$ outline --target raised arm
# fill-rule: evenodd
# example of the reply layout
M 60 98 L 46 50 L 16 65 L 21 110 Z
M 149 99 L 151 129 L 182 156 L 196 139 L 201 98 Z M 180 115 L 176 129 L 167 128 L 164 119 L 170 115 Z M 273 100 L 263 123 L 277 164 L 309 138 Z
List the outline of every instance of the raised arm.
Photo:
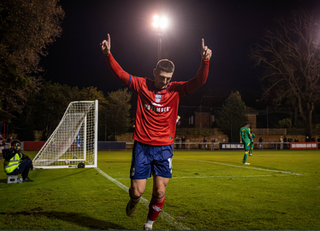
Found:
M 111 38 L 109 34 L 107 36 L 107 40 L 103 40 L 100 44 L 101 49 L 105 57 L 108 64 L 109 68 L 115 77 L 116 77 L 124 84 L 129 87 L 128 85 L 130 81 L 130 75 L 121 68 L 121 67 L 116 61 L 113 57 L 111 53 Z
M 186 90 L 187 94 L 189 94 L 195 91 L 196 89 L 205 84 L 209 71 L 209 62 L 212 55 L 212 51 L 206 46 L 204 44 L 204 39 L 202 39 L 201 55 L 202 59 L 201 61 L 201 65 L 195 78 L 194 78 L 190 80 L 186 83 Z

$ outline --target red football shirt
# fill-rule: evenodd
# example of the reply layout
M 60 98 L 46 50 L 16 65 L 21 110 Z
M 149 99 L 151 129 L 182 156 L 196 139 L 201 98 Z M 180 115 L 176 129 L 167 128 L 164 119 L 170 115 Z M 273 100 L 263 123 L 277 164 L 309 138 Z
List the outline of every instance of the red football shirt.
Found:
M 167 88 L 163 89 L 157 89 L 154 85 L 154 81 L 148 78 L 135 77 L 124 71 L 110 53 L 110 54 L 105 56 L 110 69 L 115 76 L 124 84 L 137 93 L 137 103 L 135 125 L 135 129 L 133 139 L 145 144 L 161 146 L 173 144 L 174 140 L 174 136 L 176 129 L 176 122 L 178 111 L 178 107 L 180 98 L 195 91 L 199 87 L 205 83 L 208 75 L 209 65 L 209 60 L 202 60 L 201 65 L 196 77 L 188 81 L 182 82 L 170 82 Z

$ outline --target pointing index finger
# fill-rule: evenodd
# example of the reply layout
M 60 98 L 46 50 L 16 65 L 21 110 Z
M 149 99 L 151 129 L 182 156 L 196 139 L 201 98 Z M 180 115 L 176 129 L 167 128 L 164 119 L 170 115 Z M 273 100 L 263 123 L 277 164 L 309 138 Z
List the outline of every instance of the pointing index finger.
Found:
M 202 49 L 204 49 L 204 38 L 202 38 Z

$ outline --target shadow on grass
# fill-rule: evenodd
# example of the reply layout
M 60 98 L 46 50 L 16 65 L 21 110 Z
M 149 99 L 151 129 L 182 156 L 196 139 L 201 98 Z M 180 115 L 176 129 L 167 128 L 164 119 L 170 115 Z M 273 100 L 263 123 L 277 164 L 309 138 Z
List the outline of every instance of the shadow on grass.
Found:
M 93 230 L 107 230 L 112 229 L 119 230 L 123 230 L 126 228 L 117 224 L 105 221 L 100 220 L 77 213 L 59 212 L 55 211 L 49 212 L 42 211 L 42 207 L 38 207 L 27 211 L 16 212 L 8 213 L 4 212 L 0 212 L 1 215 L 13 215 L 11 216 L 19 215 L 23 215 L 27 216 L 31 215 L 36 216 L 45 216 L 50 219 L 57 219 L 78 225 Z
M 7 183 L 7 179 L 0 179 L 0 183 Z
M 82 170 L 82 169 L 73 173 L 68 174 L 60 176 L 61 177 L 52 178 L 51 181 L 57 181 L 55 180 L 65 179 L 67 177 L 73 176 L 78 174 L 82 174 L 84 172 L 92 170 L 93 169 L 84 169 Z M 37 179 L 37 175 L 41 175 L 42 173 L 42 172 L 38 170 L 43 170 L 43 169 L 37 169 L 37 170 L 33 170 L 32 172 L 33 176 L 32 178 L 34 181 L 34 178 Z M 0 179 L 0 183 L 7 183 L 7 179 Z M 44 169 L 46 170 L 47 170 L 49 169 Z
M 82 170 L 78 169 L 72 173 L 63 175 L 59 177 L 53 178 L 50 180 L 53 181 L 62 179 L 66 179 L 65 178 L 80 174 L 84 173 L 84 172 L 92 170 L 93 169 L 84 169 Z
M 92 169 L 93 168 L 88 168 L 86 169 L 73 169 L 73 172 L 71 173 L 66 173 L 66 172 L 60 176 L 55 177 L 55 176 L 50 173 L 51 174 L 50 177 L 52 176 L 53 178 L 48 179 L 52 182 L 53 181 L 58 181 L 62 179 L 66 179 L 66 178 L 80 174 L 81 174 L 87 171 L 91 171 Z M 32 171 L 32 177 L 33 181 L 35 177 L 35 180 L 37 180 L 37 176 L 41 175 L 45 175 L 45 171 L 49 171 L 48 172 L 52 171 L 52 169 L 37 169 Z

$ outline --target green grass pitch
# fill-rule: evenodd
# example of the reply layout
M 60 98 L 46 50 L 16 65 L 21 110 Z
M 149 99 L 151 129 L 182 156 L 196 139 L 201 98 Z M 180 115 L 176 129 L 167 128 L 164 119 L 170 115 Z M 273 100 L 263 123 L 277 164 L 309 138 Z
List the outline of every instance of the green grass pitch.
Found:
M 166 199 L 163 210 L 154 225 L 154 229 L 167 230 L 189 229 L 194 230 L 314 230 L 320 228 L 320 179 L 319 175 L 320 157 L 320 151 L 316 150 L 277 151 L 273 150 L 254 150 L 253 156 L 248 158 L 249 166 L 244 166 L 241 162 L 244 151 L 174 151 L 173 164 L 173 177 L 169 182 L 166 193 Z M 32 170 L 29 175 L 34 183 L 12 184 L 6 184 L 7 177 L 3 170 L 0 173 L 0 230 L 99 230 L 103 229 L 130 230 L 142 230 L 148 211 L 147 204 L 151 197 L 152 185 L 152 179 L 148 180 L 146 190 L 134 216 L 129 218 L 125 213 L 125 208 L 129 198 L 126 188 L 130 186 L 129 173 L 131 158 L 131 151 L 100 151 L 98 155 L 98 169 L 78 169 Z M 30 157 L 34 157 L 37 152 L 26 152 Z

